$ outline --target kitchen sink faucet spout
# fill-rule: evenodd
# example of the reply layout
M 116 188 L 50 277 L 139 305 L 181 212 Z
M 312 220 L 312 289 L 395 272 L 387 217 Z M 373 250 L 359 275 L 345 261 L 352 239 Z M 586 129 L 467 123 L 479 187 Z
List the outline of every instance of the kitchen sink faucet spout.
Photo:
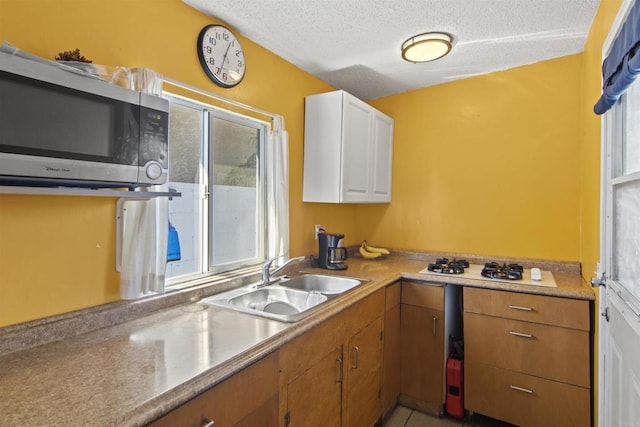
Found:
M 303 256 L 298 257 L 291 258 L 285 262 L 285 263 L 271 271 L 271 265 L 277 258 L 270 259 L 263 264 L 262 269 L 262 280 L 255 287 L 260 287 L 265 286 L 280 280 L 280 277 L 273 277 L 289 265 L 294 262 L 300 262 L 304 261 L 305 257 Z

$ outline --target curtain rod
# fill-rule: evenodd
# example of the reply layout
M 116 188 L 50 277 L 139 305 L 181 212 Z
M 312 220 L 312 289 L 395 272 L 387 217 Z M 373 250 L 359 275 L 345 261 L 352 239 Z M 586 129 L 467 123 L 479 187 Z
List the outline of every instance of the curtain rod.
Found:
M 209 92 L 188 84 L 167 77 L 163 77 L 163 81 L 171 85 L 185 89 L 216 100 L 222 102 L 270 117 L 274 124 L 274 130 L 284 130 L 284 119 L 281 115 L 262 110 L 240 102 Z

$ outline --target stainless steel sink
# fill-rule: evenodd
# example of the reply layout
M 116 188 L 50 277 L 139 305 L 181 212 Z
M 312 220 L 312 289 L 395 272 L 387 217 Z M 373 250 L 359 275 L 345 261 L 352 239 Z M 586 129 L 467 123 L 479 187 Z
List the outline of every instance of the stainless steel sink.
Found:
M 269 287 L 260 289 L 235 297 L 228 299 L 229 305 L 244 307 L 255 310 L 278 314 L 284 314 L 288 315 L 295 314 L 305 311 L 327 300 L 328 297 L 318 292 L 307 292 L 298 290 Z
M 361 284 L 363 280 L 359 279 L 311 274 L 307 274 L 292 278 L 282 278 L 278 283 L 260 288 L 250 286 L 232 290 L 203 299 L 202 303 L 209 304 L 284 322 L 296 322 L 313 313 L 315 308 L 345 292 Z
M 343 293 L 361 284 L 362 280 L 352 278 L 331 276 L 312 274 L 306 274 L 289 279 L 287 278 L 280 281 L 278 285 L 288 288 L 309 291 L 316 291 L 326 295 L 335 295 Z

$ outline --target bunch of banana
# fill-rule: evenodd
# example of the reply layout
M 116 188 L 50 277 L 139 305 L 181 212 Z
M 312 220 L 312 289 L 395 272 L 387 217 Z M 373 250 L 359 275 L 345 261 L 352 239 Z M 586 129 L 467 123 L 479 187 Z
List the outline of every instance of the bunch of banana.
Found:
M 368 259 L 373 259 L 381 257 L 381 256 L 390 254 L 390 251 L 385 248 L 369 246 L 365 239 L 359 248 L 359 252 L 363 258 Z

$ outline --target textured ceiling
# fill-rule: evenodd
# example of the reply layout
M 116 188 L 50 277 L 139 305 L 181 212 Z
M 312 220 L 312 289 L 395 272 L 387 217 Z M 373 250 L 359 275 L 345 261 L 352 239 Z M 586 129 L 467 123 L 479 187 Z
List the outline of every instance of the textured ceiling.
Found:
M 343 89 L 362 99 L 367 100 L 460 79 L 581 52 L 600 0 L 298 0 L 182 0 L 187 4 L 208 15 L 226 22 L 234 30 L 304 70 L 339 89 Z M 437 61 L 417 64 L 405 62 L 400 55 L 400 46 L 407 39 L 422 32 L 448 32 L 454 36 L 454 47 L 449 55 Z

